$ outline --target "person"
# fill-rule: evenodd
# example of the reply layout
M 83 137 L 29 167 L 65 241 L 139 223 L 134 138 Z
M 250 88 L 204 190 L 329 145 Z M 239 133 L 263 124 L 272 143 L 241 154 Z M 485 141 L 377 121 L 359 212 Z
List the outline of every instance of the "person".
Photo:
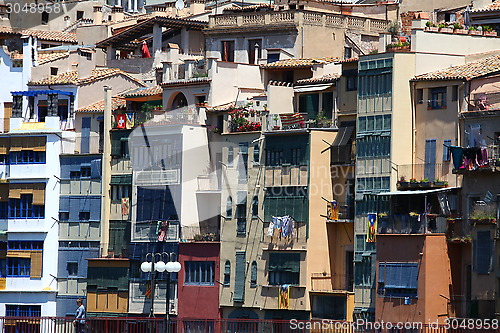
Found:
M 75 319 L 73 323 L 75 327 L 75 333 L 84 333 L 86 312 L 81 298 L 80 298 L 76 300 L 76 302 L 78 307 L 75 314 Z

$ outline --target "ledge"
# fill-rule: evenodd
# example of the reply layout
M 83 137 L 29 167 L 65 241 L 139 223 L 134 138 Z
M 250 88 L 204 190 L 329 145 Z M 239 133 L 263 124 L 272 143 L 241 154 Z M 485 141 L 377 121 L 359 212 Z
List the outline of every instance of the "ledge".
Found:
M 263 285 L 260 287 L 265 288 L 279 288 L 282 286 L 280 285 Z M 300 288 L 304 289 L 308 288 L 304 285 L 290 285 L 290 287 L 295 288 Z

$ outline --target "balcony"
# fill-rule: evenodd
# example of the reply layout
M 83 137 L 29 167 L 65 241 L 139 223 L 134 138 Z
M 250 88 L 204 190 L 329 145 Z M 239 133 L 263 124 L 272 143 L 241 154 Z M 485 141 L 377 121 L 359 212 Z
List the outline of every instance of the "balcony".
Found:
M 478 161 L 477 158 L 473 159 L 468 159 L 465 157 L 468 151 L 472 150 L 475 155 L 474 149 L 478 148 L 463 148 L 464 155 L 462 157 L 462 165 L 457 169 L 453 169 L 453 174 L 465 174 L 473 172 L 491 172 L 500 171 L 500 145 L 491 145 L 485 148 L 482 148 L 487 155 L 487 159 L 483 161 Z M 483 151 L 480 152 L 483 154 Z
M 398 190 L 417 190 L 447 187 L 448 186 L 456 186 L 456 180 L 453 174 L 452 169 L 453 165 L 449 162 L 443 163 L 425 163 L 419 164 L 399 165 L 397 166 L 398 184 Z
M 248 27 L 260 27 L 265 28 L 272 26 L 294 27 L 303 25 L 324 27 L 327 28 L 339 28 L 350 29 L 378 35 L 387 31 L 387 21 L 383 20 L 337 14 L 331 14 L 308 11 L 271 11 L 269 12 L 258 12 L 239 14 L 226 14 L 210 16 L 208 32 L 215 30 L 226 28 L 238 28 L 245 29 Z
M 265 129 L 267 132 L 286 131 L 303 131 L 307 129 L 324 128 L 334 128 L 333 123 L 331 119 L 308 119 L 307 114 L 299 113 L 288 113 L 284 114 L 273 114 L 267 115 L 267 125 Z
M 446 233 L 448 229 L 448 222 L 446 216 L 439 216 L 436 214 L 418 214 L 413 212 L 408 214 L 395 214 L 391 216 L 387 216 L 379 217 L 377 234 L 414 234 L 437 233 Z
M 344 201 L 337 201 L 337 209 L 334 209 L 331 203 L 327 203 L 327 223 L 350 222 L 354 222 L 355 211 L 354 208 L 354 201 L 350 204 Z
M 163 232 L 160 230 L 158 230 L 158 221 L 136 221 L 132 222 L 132 231 L 131 242 L 178 242 L 180 235 L 180 228 L 179 221 L 169 221 L 168 229 Z
M 316 273 L 312 273 L 311 278 L 311 292 L 331 292 L 336 291 L 349 292 L 353 292 L 353 274 L 336 274 Z
M 468 105 L 467 112 L 462 112 L 460 115 L 461 118 L 475 117 L 494 116 L 500 116 L 500 92 L 495 92 L 491 91 L 489 92 L 485 92 L 473 94 L 470 99 Z
M 263 243 L 265 246 L 264 250 L 295 250 L 305 248 L 307 241 L 307 222 L 299 222 L 295 221 L 293 236 L 283 237 L 278 228 L 273 230 L 272 236 L 268 236 L 269 226 L 270 222 L 263 222 L 263 227 L 262 231 L 263 239 Z
M 208 175 L 201 175 L 197 177 L 198 191 L 199 192 L 205 192 L 209 193 L 216 192 L 220 192 L 221 190 L 220 182 L 217 178 L 215 174 L 210 174 Z
M 308 180 L 308 166 L 306 165 L 298 166 L 300 165 L 284 165 L 280 166 L 265 166 L 265 187 L 288 186 L 307 186 Z
M 132 168 L 130 159 L 126 158 L 117 158 L 111 160 L 111 172 L 113 175 L 126 174 L 131 174 L 132 172 Z
M 229 111 L 228 127 L 227 131 L 228 133 L 247 132 L 260 132 L 262 127 L 261 122 L 261 112 L 259 111 L 235 110 L 233 111 Z

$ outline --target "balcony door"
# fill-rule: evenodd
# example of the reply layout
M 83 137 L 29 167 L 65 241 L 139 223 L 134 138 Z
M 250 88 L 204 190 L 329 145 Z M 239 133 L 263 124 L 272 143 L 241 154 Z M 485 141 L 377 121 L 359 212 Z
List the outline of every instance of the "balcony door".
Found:
M 436 142 L 435 138 L 430 140 L 426 140 L 425 153 L 425 161 L 424 178 L 426 178 L 430 181 L 434 181 L 435 179 L 436 156 Z

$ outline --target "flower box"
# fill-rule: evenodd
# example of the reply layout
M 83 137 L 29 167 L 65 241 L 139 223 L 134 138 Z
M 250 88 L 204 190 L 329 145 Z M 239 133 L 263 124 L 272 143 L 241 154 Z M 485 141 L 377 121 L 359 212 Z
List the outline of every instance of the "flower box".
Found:
M 488 36 L 495 37 L 497 36 L 497 32 L 495 31 L 489 31 L 491 32 L 484 31 L 483 34 L 484 36 Z
M 439 28 L 439 32 L 444 33 L 451 33 L 449 34 L 453 33 L 453 29 L 451 28 Z
M 409 185 L 410 188 L 418 188 L 420 187 L 420 183 L 416 182 L 410 182 Z
M 496 224 L 496 219 L 494 218 L 485 218 L 483 219 L 469 219 L 470 223 L 475 224 Z
M 433 183 L 434 187 L 445 187 L 447 186 L 446 182 L 442 181 L 434 181 Z
M 406 181 L 401 181 L 397 182 L 397 188 L 400 189 L 406 189 L 408 188 L 410 183 Z
M 439 30 L 439 28 L 437 27 L 425 27 L 424 31 L 431 32 L 438 32 Z
M 393 47 L 388 47 L 386 50 L 386 52 L 405 52 L 410 51 L 410 46 L 408 45 L 409 46 Z
M 420 187 L 426 188 L 431 187 L 431 185 L 432 183 L 428 181 L 422 181 L 419 183 Z
M 476 30 L 469 30 L 469 35 L 476 35 L 480 36 L 484 33 L 482 31 Z
M 466 29 L 454 29 L 453 33 L 455 34 L 466 35 L 468 34 L 468 30 Z

